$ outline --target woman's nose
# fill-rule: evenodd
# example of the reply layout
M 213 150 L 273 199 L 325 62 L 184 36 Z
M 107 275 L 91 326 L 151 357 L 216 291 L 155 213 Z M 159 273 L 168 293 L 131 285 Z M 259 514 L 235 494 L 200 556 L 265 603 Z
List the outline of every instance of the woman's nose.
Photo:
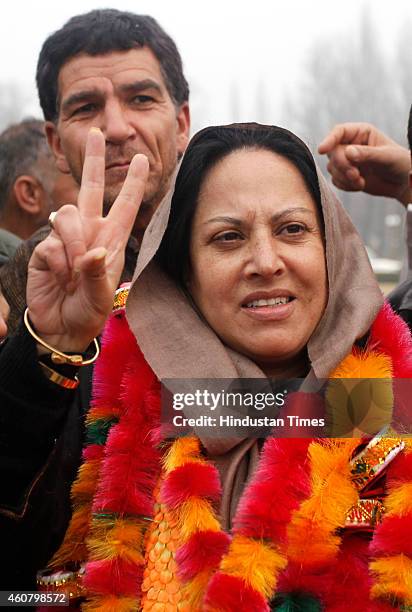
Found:
M 281 275 L 285 269 L 285 263 L 281 255 L 279 247 L 272 235 L 269 239 L 258 239 L 251 247 L 250 258 L 247 267 L 247 273 L 250 275 L 266 276 Z

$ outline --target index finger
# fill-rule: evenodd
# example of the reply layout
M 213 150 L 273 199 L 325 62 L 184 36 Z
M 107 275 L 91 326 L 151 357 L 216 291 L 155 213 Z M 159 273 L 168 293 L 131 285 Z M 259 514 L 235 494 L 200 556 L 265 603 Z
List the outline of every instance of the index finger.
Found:
M 318 152 L 321 154 L 329 153 L 339 145 L 356 143 L 359 144 L 367 144 L 370 128 L 369 124 L 361 123 L 346 123 L 342 124 L 339 124 L 335 126 L 318 146 Z
M 131 161 L 125 181 L 119 194 L 106 217 L 124 229 L 126 239 L 131 231 L 142 200 L 143 198 L 149 171 L 149 163 L 147 157 L 142 154 L 136 154 Z
M 92 127 L 89 131 L 86 144 L 81 184 L 78 199 L 78 206 L 81 216 L 85 218 L 93 218 L 102 216 L 104 191 L 105 169 L 105 140 L 103 134 L 100 129 Z

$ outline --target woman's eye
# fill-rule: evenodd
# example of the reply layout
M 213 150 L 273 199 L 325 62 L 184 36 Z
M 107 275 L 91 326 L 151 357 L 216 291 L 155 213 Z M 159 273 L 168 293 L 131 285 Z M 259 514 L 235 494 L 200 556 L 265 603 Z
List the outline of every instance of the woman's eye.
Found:
M 288 235 L 297 235 L 301 234 L 305 232 L 306 228 L 305 226 L 299 223 L 292 223 L 282 228 L 281 233 Z
M 215 241 L 220 242 L 232 242 L 238 240 L 242 238 L 240 234 L 237 232 L 231 231 L 227 231 L 226 233 L 220 234 L 214 238 Z

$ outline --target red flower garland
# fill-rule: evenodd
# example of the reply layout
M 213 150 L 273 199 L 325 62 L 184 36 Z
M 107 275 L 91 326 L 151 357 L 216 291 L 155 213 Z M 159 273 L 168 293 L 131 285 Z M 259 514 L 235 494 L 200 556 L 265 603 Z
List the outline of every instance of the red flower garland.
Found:
M 318 599 L 327 610 L 339 612 L 351 601 L 351 610 L 376 611 L 392 610 L 401 602 L 412 605 L 412 587 L 406 574 L 400 576 L 396 585 L 391 578 L 394 571 L 405 568 L 411 563 L 411 548 L 405 535 L 412 525 L 412 510 L 407 492 L 412 493 L 412 452 L 394 460 L 388 469 L 389 511 L 376 531 L 369 552 L 367 542 L 353 534 L 342 537 L 335 530 L 343 527 L 344 511 L 351 505 L 354 492 L 349 486 L 349 458 L 356 443 L 269 438 L 265 444 L 257 472 L 241 499 L 234 521 L 232 541 L 221 529 L 213 507 L 221 494 L 217 469 L 207 462 L 196 439 L 176 440 L 163 458 L 165 476 L 161 488 L 162 501 L 175 518 L 181 534 L 182 544 L 176 554 L 180 576 L 193 596 L 193 610 L 227 611 L 252 610 L 257 612 L 269 610 L 268 601 L 277 593 L 306 593 Z M 153 441 L 159 421 L 159 387 L 154 375 L 136 346 L 130 352 L 131 333 L 122 319 L 120 336 L 128 350 L 127 366 L 115 375 L 116 383 L 106 385 L 108 404 L 119 406 L 120 385 L 120 421 L 110 429 L 102 461 L 101 447 L 90 445 L 85 452 L 86 460 L 101 462 L 99 478 L 93 501 L 93 516 L 88 539 L 89 554 L 85 584 L 92 596 L 84 609 L 138 609 L 143 567 L 144 534 L 147 521 L 153 514 L 153 494 L 160 469 L 160 454 Z M 392 359 L 394 375 L 412 374 L 411 344 L 404 326 L 386 305 L 372 328 L 367 351 L 381 352 Z M 301 541 L 311 553 L 299 561 L 299 533 L 308 535 Z M 103 350 L 102 359 L 111 378 L 110 350 Z M 304 530 L 318 513 L 316 529 Z M 371 552 L 374 557 L 372 582 L 368 564 Z M 109 330 L 120 326 L 111 319 Z

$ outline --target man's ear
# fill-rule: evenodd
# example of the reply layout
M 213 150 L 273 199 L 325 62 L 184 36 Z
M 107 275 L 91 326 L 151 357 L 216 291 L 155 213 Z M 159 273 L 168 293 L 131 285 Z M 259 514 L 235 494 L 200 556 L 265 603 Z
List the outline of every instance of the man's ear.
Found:
M 58 133 L 56 124 L 50 121 L 45 121 L 45 131 L 49 147 L 53 153 L 55 158 L 55 162 L 57 167 L 62 173 L 67 174 L 71 174 L 66 158 L 61 146 L 61 142 L 60 137 Z
M 13 186 L 13 191 L 15 199 L 18 205 L 26 214 L 33 215 L 37 215 L 41 212 L 44 205 L 44 201 L 46 196 L 43 186 L 39 180 L 35 177 L 30 175 L 21 175 L 16 180 Z
M 187 147 L 189 141 L 190 125 L 190 112 L 188 103 L 184 102 L 181 106 L 176 118 L 177 118 L 177 141 L 178 159 L 180 159 L 184 152 Z

